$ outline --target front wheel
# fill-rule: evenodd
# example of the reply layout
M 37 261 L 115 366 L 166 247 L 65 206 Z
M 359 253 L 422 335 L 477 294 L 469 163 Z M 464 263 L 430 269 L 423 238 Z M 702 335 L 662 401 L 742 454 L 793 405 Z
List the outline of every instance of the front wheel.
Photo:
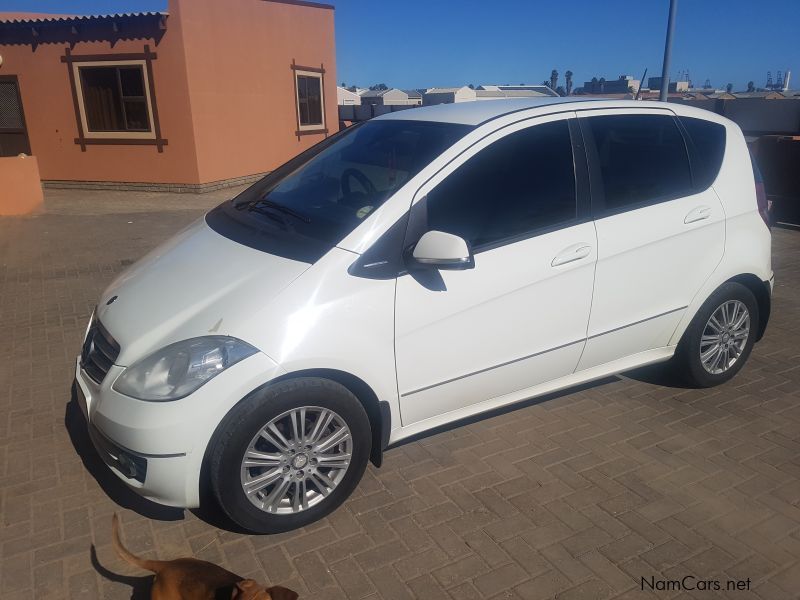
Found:
M 736 282 L 727 282 L 715 291 L 701 307 L 684 334 L 677 351 L 675 365 L 681 378 L 690 384 L 699 387 L 711 387 L 728 381 L 739 372 L 751 353 L 759 323 L 758 305 L 755 296 L 747 287 Z
M 218 503 L 233 521 L 252 532 L 275 533 L 303 527 L 327 515 L 337 508 L 354 490 L 363 474 L 370 454 L 371 434 L 369 421 L 362 405 L 350 391 L 336 382 L 317 378 L 300 378 L 284 381 L 257 391 L 237 405 L 226 418 L 212 450 L 210 464 L 211 485 Z

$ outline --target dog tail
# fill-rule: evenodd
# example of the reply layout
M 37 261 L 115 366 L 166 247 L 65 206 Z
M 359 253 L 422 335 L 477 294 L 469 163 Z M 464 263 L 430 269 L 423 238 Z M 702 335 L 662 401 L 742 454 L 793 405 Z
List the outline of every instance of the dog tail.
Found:
M 112 543 L 118 555 L 126 561 L 142 569 L 158 573 L 163 565 L 163 561 L 144 559 L 136 556 L 127 550 L 123 545 L 119 536 L 119 519 L 115 512 L 112 518 Z

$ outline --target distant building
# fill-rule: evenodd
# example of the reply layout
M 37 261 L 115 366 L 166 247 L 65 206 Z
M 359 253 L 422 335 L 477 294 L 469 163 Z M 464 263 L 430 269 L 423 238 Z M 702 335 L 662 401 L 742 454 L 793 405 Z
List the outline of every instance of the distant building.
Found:
M 748 98 L 775 99 L 786 99 L 787 95 L 781 92 L 772 90 L 774 91 L 748 92 L 734 92 L 735 98 L 740 99 Z
M 513 86 L 483 85 L 474 89 L 467 86 L 447 88 L 430 88 L 423 95 L 423 104 L 428 105 L 473 101 L 493 100 L 500 99 L 532 97 L 559 96 L 547 86 L 541 85 L 525 85 Z
M 347 89 L 337 85 L 337 104 L 341 106 L 344 105 L 361 105 L 361 95 L 358 93 Z
M 520 98 L 547 97 L 548 95 L 537 91 L 529 90 L 489 90 L 477 89 L 475 92 L 477 101 L 485 100 L 500 99 Z
M 668 92 L 673 93 L 687 92 L 690 88 L 689 81 L 671 81 L 668 85 Z M 651 90 L 660 90 L 662 83 L 662 77 L 648 77 L 648 88 Z
M 431 105 L 452 103 L 470 101 L 476 101 L 476 91 L 468 86 L 461 87 L 441 88 L 429 88 L 423 95 L 423 104 L 427 106 Z
M 522 85 L 482 85 L 477 88 L 478 91 L 499 91 L 508 92 L 507 97 L 521 97 L 519 95 L 515 95 L 516 92 L 523 92 L 527 91 L 534 92 L 536 96 L 545 96 L 556 97 L 559 95 L 547 85 Z M 521 96 L 526 96 L 524 93 Z
M 617 80 L 609 80 L 594 78 L 590 81 L 585 81 L 582 90 L 582 94 L 617 94 L 636 93 L 642 82 L 628 75 L 621 75 Z
M 361 94 L 361 104 L 366 104 L 387 106 L 396 105 L 419 105 L 421 99 L 415 98 L 410 98 L 408 92 L 395 88 L 391 88 L 387 90 L 370 90 Z
M 407 94 L 409 98 L 410 104 L 418 105 L 422 105 L 423 99 L 422 93 L 418 90 L 404 90 L 406 94 Z

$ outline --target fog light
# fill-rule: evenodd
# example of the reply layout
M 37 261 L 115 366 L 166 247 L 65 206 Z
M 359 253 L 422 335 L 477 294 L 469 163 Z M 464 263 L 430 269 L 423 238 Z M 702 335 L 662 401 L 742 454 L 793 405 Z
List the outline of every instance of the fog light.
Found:
M 137 474 L 137 467 L 135 462 L 133 458 L 124 452 L 120 452 L 118 456 L 118 461 L 120 468 L 121 472 L 130 478 L 135 478 Z
M 120 449 L 116 449 L 116 457 L 115 466 L 124 476 L 138 481 L 144 484 L 147 470 L 147 460 L 143 457 L 133 455 Z

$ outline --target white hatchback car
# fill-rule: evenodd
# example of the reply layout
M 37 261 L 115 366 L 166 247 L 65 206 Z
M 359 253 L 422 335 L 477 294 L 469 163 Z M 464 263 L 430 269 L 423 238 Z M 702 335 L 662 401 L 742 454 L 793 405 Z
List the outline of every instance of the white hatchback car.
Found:
M 96 448 L 115 473 L 143 496 L 168 505 L 197 508 L 207 489 L 233 521 L 252 531 L 274 532 L 301 527 L 334 510 L 354 490 L 370 458 L 379 466 L 384 448 L 412 435 L 491 409 L 668 358 L 688 381 L 701 387 L 722 383 L 740 371 L 769 318 L 773 277 L 765 198 L 757 190 L 745 140 L 737 125 L 712 113 L 677 104 L 552 98 L 463 103 L 396 112 L 349 128 L 314 146 L 157 248 L 110 285 L 95 310 L 77 366 L 78 395 Z

